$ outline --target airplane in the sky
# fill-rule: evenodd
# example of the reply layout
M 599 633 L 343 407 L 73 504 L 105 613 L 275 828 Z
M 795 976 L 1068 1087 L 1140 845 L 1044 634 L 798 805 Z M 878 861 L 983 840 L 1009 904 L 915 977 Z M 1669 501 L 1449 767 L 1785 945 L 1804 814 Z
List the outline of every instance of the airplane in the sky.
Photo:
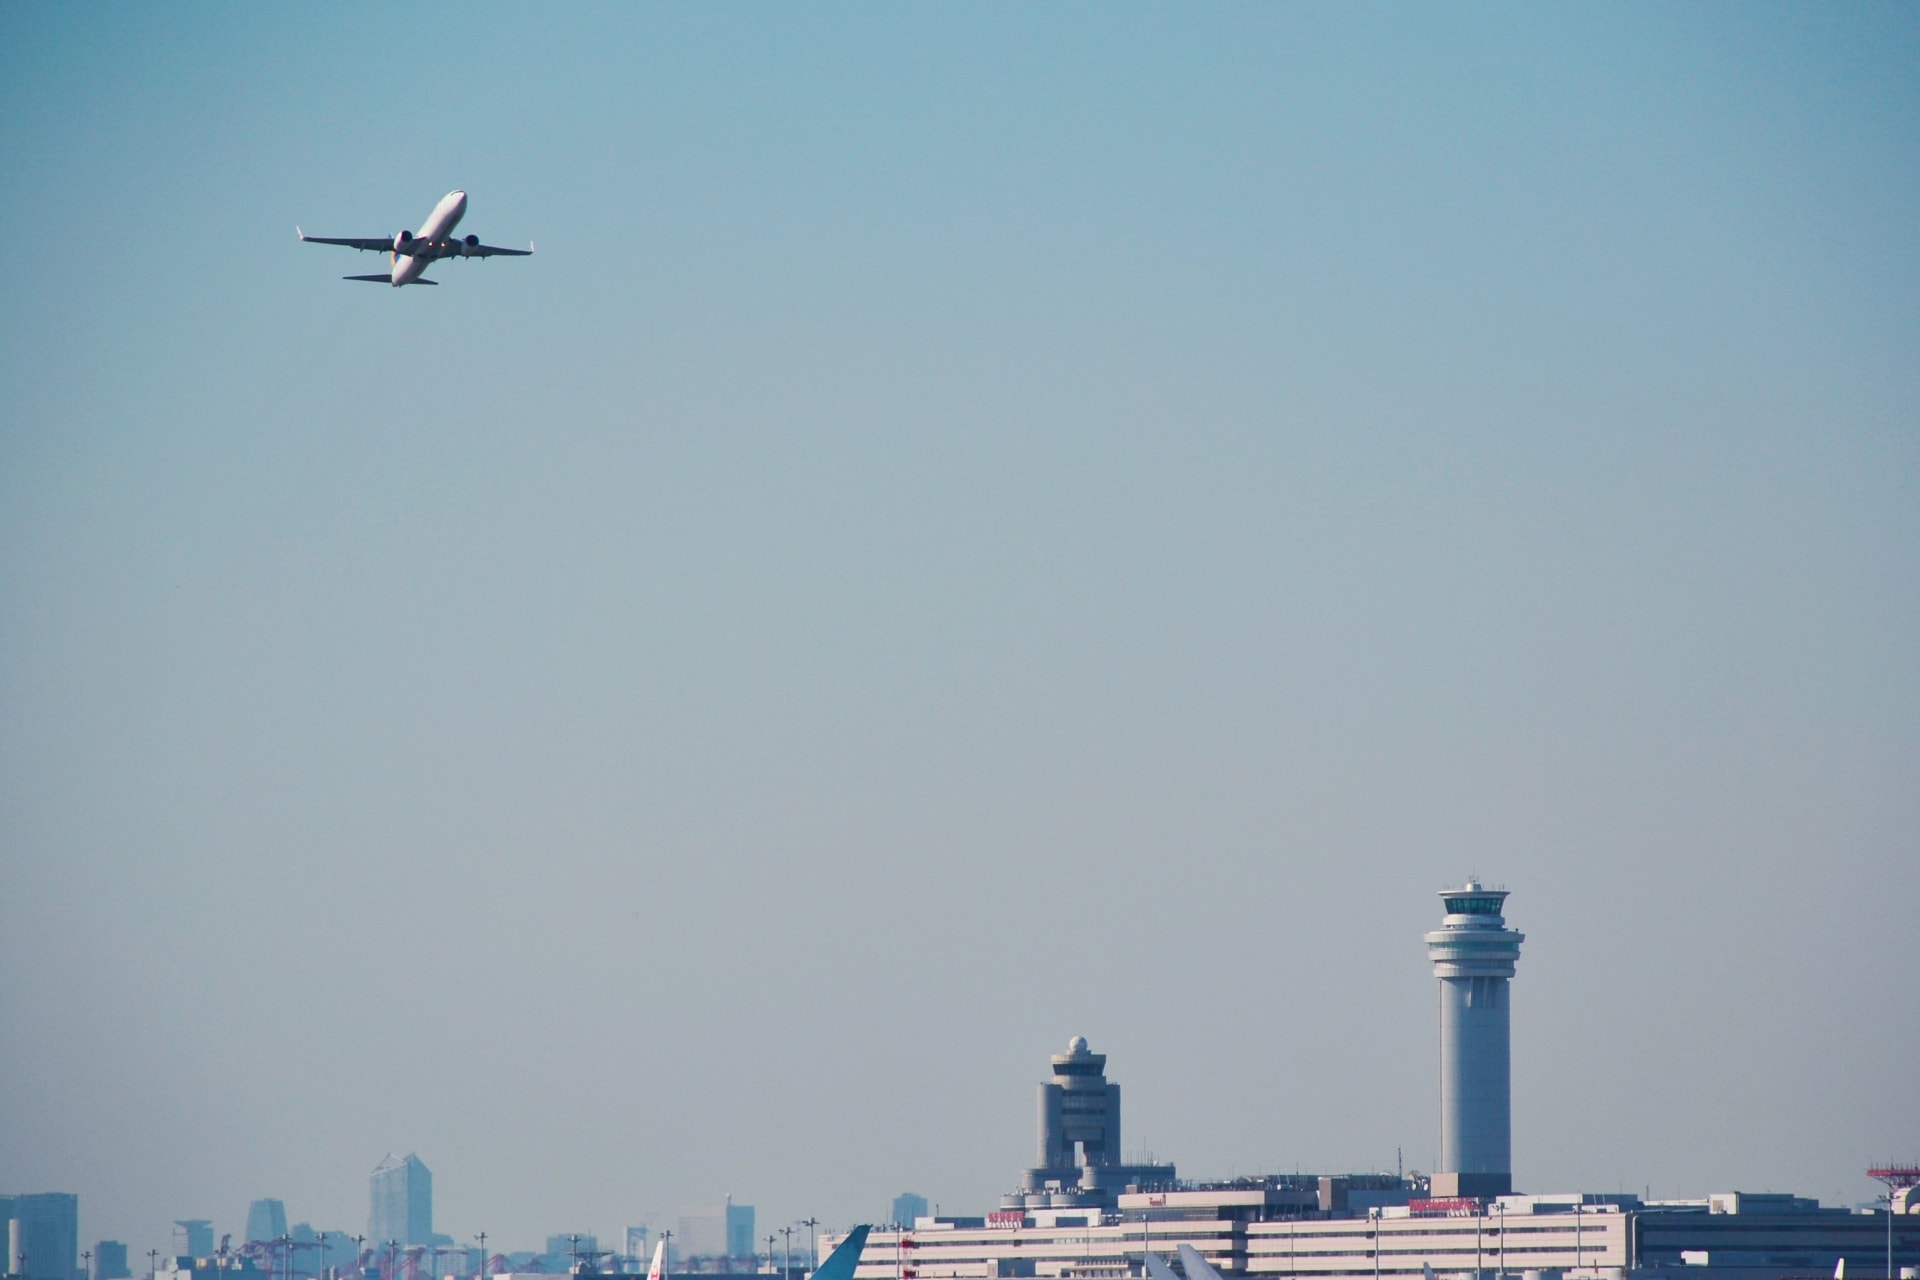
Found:
M 391 237 L 355 238 L 312 237 L 295 227 L 302 242 L 348 246 L 358 250 L 388 252 L 392 260 L 390 273 L 346 276 L 347 280 L 387 283 L 395 287 L 410 284 L 437 285 L 436 281 L 421 278 L 427 264 L 438 259 L 500 256 L 530 256 L 534 249 L 520 250 L 483 245 L 475 235 L 458 238 L 451 234 L 466 211 L 466 193 L 458 190 L 449 193 L 437 203 L 418 234 L 404 230 Z

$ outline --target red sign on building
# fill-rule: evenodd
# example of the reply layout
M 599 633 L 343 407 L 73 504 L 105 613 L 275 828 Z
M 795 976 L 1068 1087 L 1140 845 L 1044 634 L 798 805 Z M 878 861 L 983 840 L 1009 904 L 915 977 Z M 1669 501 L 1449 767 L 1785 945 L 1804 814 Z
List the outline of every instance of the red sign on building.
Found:
M 1475 1197 L 1441 1197 L 1424 1199 L 1411 1199 L 1408 1203 L 1409 1213 L 1414 1216 L 1437 1217 L 1466 1217 L 1478 1215 L 1482 1202 Z

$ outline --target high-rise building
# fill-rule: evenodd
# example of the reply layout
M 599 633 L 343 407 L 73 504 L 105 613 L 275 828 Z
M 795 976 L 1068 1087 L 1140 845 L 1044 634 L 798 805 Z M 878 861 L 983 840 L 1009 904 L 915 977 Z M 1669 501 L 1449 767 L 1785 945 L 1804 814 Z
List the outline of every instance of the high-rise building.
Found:
M 123 1241 L 101 1240 L 95 1245 L 93 1262 L 94 1280 L 130 1280 L 131 1274 L 129 1267 L 127 1247 Z
M 1431 1178 L 1432 1195 L 1439 1197 L 1501 1196 L 1512 1192 L 1509 987 L 1525 935 L 1506 928 L 1502 912 L 1507 891 L 1486 888 L 1473 878 L 1461 888 L 1440 891 L 1446 913 L 1440 929 L 1424 935 L 1440 989 L 1441 1123 L 1439 1166 Z
M 675 1253 L 685 1257 L 723 1257 L 747 1259 L 756 1256 L 755 1213 L 753 1206 L 734 1204 L 729 1195 L 723 1206 L 712 1209 L 685 1212 L 679 1218 L 675 1238 Z
M 625 1227 L 623 1255 L 626 1259 L 644 1261 L 648 1260 L 652 1249 L 650 1228 L 646 1226 L 631 1226 Z
M 260 1199 L 251 1202 L 247 1218 L 245 1240 L 250 1243 L 278 1240 L 287 1234 L 287 1221 L 283 1202 L 278 1199 Z
M 211 1256 L 214 1252 L 212 1224 L 210 1220 L 175 1220 L 172 1235 L 172 1255 L 178 1257 L 201 1258 Z
M 755 1236 L 755 1211 L 753 1206 L 735 1205 L 729 1196 L 725 1206 L 727 1251 L 728 1256 L 738 1258 L 750 1258 L 755 1255 L 757 1244 Z
M 928 1201 L 925 1197 L 909 1192 L 903 1192 L 892 1200 L 890 1221 L 899 1226 L 912 1227 L 918 1218 L 927 1215 L 929 1207 Z
M 14 1195 L 8 1232 L 8 1269 L 36 1280 L 79 1280 L 77 1196 L 65 1193 Z
M 415 1154 L 411 1153 L 399 1160 L 390 1154 L 375 1168 L 370 1179 L 370 1211 L 368 1237 L 370 1242 L 381 1245 L 394 1240 L 403 1245 L 429 1245 L 433 1243 L 431 1173 Z

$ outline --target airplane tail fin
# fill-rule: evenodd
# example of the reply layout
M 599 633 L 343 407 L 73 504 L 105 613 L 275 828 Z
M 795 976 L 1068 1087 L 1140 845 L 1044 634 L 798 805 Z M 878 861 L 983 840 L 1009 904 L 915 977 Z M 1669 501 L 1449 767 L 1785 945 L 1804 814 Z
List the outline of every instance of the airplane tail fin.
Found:
M 1145 1264 L 1149 1280 L 1178 1280 L 1176 1274 L 1165 1260 L 1157 1254 L 1148 1251 L 1145 1255 Z
M 1186 1280 L 1223 1280 L 1219 1272 L 1208 1263 L 1191 1244 L 1181 1243 L 1177 1249 L 1186 1274 Z
M 1844 1280 L 1844 1276 L 1845 1258 L 1842 1256 L 1837 1260 L 1834 1272 L 1834 1280 Z
M 1423 1280 L 1434 1280 L 1434 1274 L 1432 1266 L 1430 1262 L 1423 1262 Z
M 863 1224 L 855 1227 L 841 1243 L 813 1274 L 812 1280 L 852 1280 L 871 1227 Z
M 664 1238 L 657 1242 L 656 1247 L 647 1275 L 647 1280 L 664 1280 L 666 1262 L 665 1255 L 667 1242 Z

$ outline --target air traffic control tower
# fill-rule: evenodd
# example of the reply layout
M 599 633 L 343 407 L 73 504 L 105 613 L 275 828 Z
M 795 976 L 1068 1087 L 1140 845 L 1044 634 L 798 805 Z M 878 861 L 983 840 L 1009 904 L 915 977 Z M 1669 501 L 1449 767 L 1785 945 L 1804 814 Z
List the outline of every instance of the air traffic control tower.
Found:
M 1441 891 L 1446 913 L 1440 929 L 1424 935 L 1440 990 L 1441 1142 L 1438 1168 L 1431 1179 L 1435 1197 L 1496 1196 L 1512 1192 L 1511 1148 L 1509 988 L 1525 935 L 1506 927 L 1501 911 L 1508 891 L 1487 889 L 1472 878 L 1463 887 Z
M 1160 1187 L 1173 1183 L 1177 1175 L 1173 1165 L 1122 1163 L 1120 1087 L 1105 1078 L 1106 1055 L 1091 1052 L 1085 1037 L 1073 1036 L 1065 1054 L 1051 1055 L 1052 1078 L 1038 1087 L 1038 1165 L 1025 1172 L 1022 1191 L 1002 1199 L 1002 1209 L 1095 1207 L 1113 1211 L 1119 1194 L 1146 1186 Z

